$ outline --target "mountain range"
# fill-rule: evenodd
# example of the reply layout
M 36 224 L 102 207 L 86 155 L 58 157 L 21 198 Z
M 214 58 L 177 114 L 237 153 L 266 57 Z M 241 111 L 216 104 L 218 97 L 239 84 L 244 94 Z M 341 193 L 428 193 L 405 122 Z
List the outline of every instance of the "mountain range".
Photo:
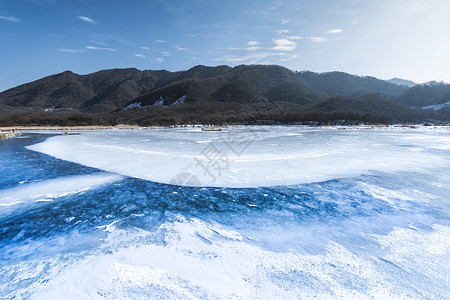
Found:
M 80 75 L 67 71 L 24 84 L 0 93 L 0 125 L 27 125 L 31 124 L 74 125 L 115 124 L 120 123 L 144 125 L 156 125 L 190 123 L 271 123 L 316 122 L 320 123 L 347 122 L 391 123 L 444 123 L 450 120 L 450 84 L 434 82 L 418 85 L 413 82 L 396 78 L 386 81 L 371 77 L 360 77 L 341 72 L 316 73 L 307 71 L 297 72 L 275 65 L 242 65 L 234 67 L 222 66 L 211 67 L 199 65 L 185 71 L 172 72 L 164 70 L 110 69 L 84 75 Z

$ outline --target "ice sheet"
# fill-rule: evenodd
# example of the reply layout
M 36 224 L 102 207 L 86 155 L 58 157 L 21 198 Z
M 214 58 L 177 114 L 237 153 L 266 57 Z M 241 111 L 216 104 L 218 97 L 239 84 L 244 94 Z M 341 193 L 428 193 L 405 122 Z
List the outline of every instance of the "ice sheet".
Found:
M 376 171 L 390 172 L 403 171 L 425 171 L 450 165 L 449 157 L 433 150 L 447 150 L 450 146 L 450 132 L 444 129 L 436 131 L 421 129 L 374 129 L 362 128 L 339 130 L 344 128 L 266 127 L 230 127 L 220 132 L 202 131 L 198 128 L 180 129 L 161 129 L 119 130 L 86 132 L 79 135 L 59 136 L 48 138 L 45 142 L 30 146 L 29 149 L 47 154 L 57 158 L 115 173 L 162 183 L 196 186 L 239 187 L 249 187 L 287 185 L 317 182 L 366 174 Z
M 122 179 L 121 175 L 104 173 L 100 173 L 87 175 L 61 177 L 56 179 L 46 180 L 36 182 L 22 185 L 8 189 L 0 190 L 0 209 L 3 207 L 13 206 L 21 203 L 23 204 L 35 202 L 48 202 L 58 198 L 83 192 L 96 187 Z
M 334 166 L 344 172 L 335 176 L 349 177 L 346 165 L 356 166 L 367 175 L 302 185 L 236 189 L 186 187 L 161 184 L 129 177 L 97 188 L 93 184 L 103 176 L 118 176 L 110 173 L 97 173 L 98 177 L 74 177 L 69 175 L 93 173 L 92 169 L 23 149 L 26 141 L 13 140 L 15 147 L 3 148 L 8 161 L 2 174 L 31 171 L 24 163 L 43 171 L 3 181 L 18 189 L 4 188 L 3 194 L 14 195 L 30 205 L 15 204 L 0 209 L 0 297 L 31 299 L 203 299 L 308 299 L 312 298 L 371 299 L 449 299 L 450 250 L 448 136 L 445 130 L 389 128 L 372 130 L 324 128 L 253 128 L 258 135 L 257 140 L 236 156 L 239 160 L 251 155 L 268 158 L 260 164 L 276 160 L 277 155 L 298 155 L 291 159 L 282 160 L 289 173 L 300 174 L 286 163 L 294 161 L 301 155 L 320 164 L 330 157 L 341 157 Z M 220 140 L 220 133 L 184 129 L 180 130 L 154 130 L 110 131 L 83 133 L 73 140 L 71 135 L 53 138 L 37 146 L 49 148 L 55 140 L 61 145 L 61 154 L 86 160 L 92 152 L 98 161 L 90 160 L 92 164 L 103 163 L 105 169 L 115 166 L 130 173 L 141 172 L 152 154 L 187 157 Z M 374 171 L 372 159 L 378 155 L 385 157 Z M 302 172 L 312 172 L 325 169 L 320 165 Z M 178 180 L 193 180 L 192 174 Z M 1 214 L 10 208 L 14 214 Z
M 114 247 L 105 252 L 72 257 L 56 257 L 46 261 L 29 261 L 13 267 L 22 274 L 20 280 L 32 280 L 32 284 L 25 289 L 17 289 L 12 295 L 42 299 L 94 299 L 125 298 L 129 299 L 156 298 L 196 299 L 200 298 L 217 299 L 275 299 L 322 298 L 363 299 L 433 298 L 446 295 L 445 284 L 448 280 L 448 235 L 450 228 L 436 225 L 430 232 L 417 233 L 413 230 L 394 230 L 386 235 L 379 235 L 371 237 L 385 249 L 380 250 L 386 261 L 364 252 L 355 253 L 337 242 L 329 241 L 323 253 L 313 255 L 290 252 L 274 252 L 263 249 L 249 242 L 248 238 L 215 224 L 193 219 L 188 220 L 180 217 L 178 221 L 162 224 L 154 234 L 143 230 L 125 231 L 112 225 L 107 228 L 106 244 Z M 158 244 L 144 242 L 155 240 L 155 234 L 163 241 Z M 119 241 L 129 243 L 127 247 L 116 247 Z M 421 282 L 420 276 L 430 276 L 427 283 Z M 386 263 L 388 259 L 400 266 L 392 270 L 392 263 Z M 440 266 L 432 264 L 433 260 L 447 263 Z M 422 242 L 418 244 L 412 241 L 419 237 Z M 412 263 L 407 262 L 411 257 L 418 258 Z M 40 280 L 33 280 L 39 276 Z M 438 288 L 440 282 L 444 284 Z

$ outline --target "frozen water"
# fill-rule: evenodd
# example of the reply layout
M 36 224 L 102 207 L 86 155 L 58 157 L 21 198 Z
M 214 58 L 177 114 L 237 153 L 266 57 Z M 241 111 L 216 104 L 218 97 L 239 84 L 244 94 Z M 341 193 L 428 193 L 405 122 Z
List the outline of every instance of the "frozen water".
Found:
M 373 236 L 381 245 L 389 244 L 386 250 L 382 250 L 378 259 L 365 252 L 354 253 L 337 242 L 328 242 L 322 253 L 313 255 L 293 252 L 273 252 L 243 241 L 241 236 L 229 238 L 220 226 L 195 219 L 189 220 L 182 219 L 162 224 L 155 233 L 140 231 L 128 232 L 113 228 L 107 239 L 106 244 L 127 241 L 131 246 L 79 257 L 53 258 L 42 261 L 32 261 L 14 266 L 22 275 L 22 281 L 26 278 L 34 279 L 40 275 L 45 278 L 44 283 L 36 283 L 17 291 L 18 295 L 32 295 L 37 299 L 61 299 L 156 298 L 237 298 L 258 299 L 318 297 L 349 298 L 427 298 L 435 296 L 449 296 L 444 284 L 448 284 L 450 236 L 450 227 L 435 226 L 431 232 L 418 234 L 414 229 L 394 229 L 390 234 Z M 155 234 L 162 238 L 161 244 L 144 242 L 155 239 Z M 48 264 L 53 266 L 50 272 L 44 269 Z M 427 248 L 439 248 L 433 252 L 426 252 Z M 416 239 L 422 239 L 424 244 L 415 244 Z M 426 277 L 426 282 L 415 281 Z M 29 270 L 37 270 L 42 274 L 37 274 Z M 433 263 L 438 258 L 441 264 Z M 432 285 L 437 289 L 428 290 Z
M 93 188 L 119 180 L 122 176 L 115 174 L 109 174 L 101 173 L 99 174 L 73 176 L 68 176 L 50 180 L 40 181 L 23 185 L 18 187 L 0 190 L 0 206 L 10 206 L 21 203 L 45 201 L 49 201 L 69 195 L 83 192 Z
M 450 166 L 450 134 L 445 128 L 393 129 L 320 129 L 295 127 L 243 128 L 245 138 L 257 132 L 257 139 L 241 152 L 232 149 L 225 151 L 236 159 L 229 162 L 231 182 L 217 175 L 215 182 L 203 175 L 203 169 L 195 170 L 195 159 L 212 142 L 222 149 L 221 132 L 202 132 L 197 129 L 114 131 L 88 132 L 75 136 L 22 135 L 23 139 L 13 139 L 0 143 L 0 197 L 6 204 L 14 198 L 24 202 L 0 207 L 0 296 L 22 299 L 276 299 L 320 298 L 363 299 L 450 299 Z M 241 174 L 242 160 L 249 160 L 248 165 L 261 171 L 251 173 L 255 178 Z M 203 185 L 225 185 L 221 187 L 184 186 L 160 183 L 194 184 L 193 176 Z M 240 188 L 230 188 L 234 183 L 249 178 Z M 294 175 L 291 186 L 282 183 Z M 306 169 L 297 170 L 299 159 Z
M 193 185 L 227 187 L 250 187 L 301 184 L 355 176 L 376 171 L 394 172 L 399 171 L 419 171 L 448 166 L 450 161 L 441 155 L 437 155 L 432 150 L 450 147 L 450 134 L 431 131 L 392 131 L 384 129 L 372 130 L 357 130 L 317 129 L 297 127 L 250 127 L 238 128 L 232 127 L 219 132 L 196 129 L 170 129 L 92 132 L 77 135 L 52 137 L 44 142 L 29 147 L 29 149 L 51 155 L 57 158 L 95 168 L 128 176 L 164 183 L 173 183 L 174 178 L 180 174 L 192 174 L 196 180 L 184 180 L 183 185 Z

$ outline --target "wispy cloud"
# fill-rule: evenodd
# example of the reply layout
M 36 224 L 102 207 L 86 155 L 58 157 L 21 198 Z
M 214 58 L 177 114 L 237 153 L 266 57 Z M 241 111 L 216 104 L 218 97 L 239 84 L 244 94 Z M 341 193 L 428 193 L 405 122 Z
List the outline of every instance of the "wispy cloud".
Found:
M 293 55 L 288 56 L 290 57 L 285 58 L 281 58 L 278 60 L 283 61 L 290 61 L 299 57 L 298 56 L 297 54 Z
M 97 23 L 96 21 L 88 17 L 84 16 L 78 16 L 78 19 L 88 23 L 96 25 Z
M 285 55 L 284 53 L 262 52 L 256 52 L 251 54 L 243 55 L 226 55 L 222 57 L 216 58 L 213 60 L 217 61 L 221 61 L 232 64 L 245 63 L 251 64 L 260 63 L 269 57 L 274 56 L 276 56 L 281 55 L 279 56 Z
M 108 46 L 108 44 L 103 42 L 101 42 L 94 40 L 87 40 L 87 42 L 95 44 L 101 46 Z
M 257 45 L 261 44 L 257 41 L 248 41 L 247 43 L 248 47 L 241 47 L 243 48 L 237 47 L 229 47 L 225 48 L 226 50 L 231 51 L 242 50 L 253 51 L 257 51 L 263 49 Z M 226 51 L 225 52 L 226 54 Z
M 94 50 L 109 51 L 116 52 L 117 50 L 112 48 L 102 47 L 90 46 L 86 46 L 85 48 L 90 50 Z
M 162 54 L 165 56 L 169 56 L 172 54 L 170 52 L 166 51 L 165 50 Z
M 160 63 L 164 62 L 164 58 L 157 58 L 156 60 Z
M 147 50 L 147 51 L 151 49 L 149 47 L 141 46 L 140 49 Z
M 267 52 L 260 52 L 258 53 L 243 56 L 233 55 L 227 55 L 223 57 L 215 59 L 216 60 L 225 61 L 229 63 L 241 63 L 246 62 L 251 63 L 255 63 L 264 59 L 271 55 Z
M 274 39 L 273 41 L 275 45 L 276 46 L 272 48 L 273 50 L 284 51 L 292 51 L 296 49 L 297 45 L 295 42 L 285 38 L 280 38 L 282 39 Z
M 291 20 L 282 18 L 281 21 L 281 25 L 283 25 L 289 23 L 290 21 Z
M 166 43 L 166 41 L 164 40 L 155 40 L 156 43 Z
M 85 53 L 85 51 L 81 50 L 71 49 L 61 48 L 57 50 L 59 51 L 69 53 Z
M 142 54 L 134 54 L 135 57 L 142 58 L 146 58 L 146 56 Z
M 261 49 L 262 48 L 257 45 L 261 44 L 257 41 L 250 41 L 247 43 L 249 47 L 246 47 L 245 50 L 250 51 L 256 51 Z
M 0 20 L 3 20 L 13 22 L 19 23 L 22 21 L 18 18 L 13 16 L 0 16 Z
M 286 35 L 291 31 L 287 30 L 276 30 L 275 33 L 277 33 L 276 38 L 275 36 L 273 40 L 276 45 L 273 49 L 277 50 L 286 51 L 290 51 L 295 49 L 297 45 L 294 41 L 295 40 L 301 40 L 304 38 L 303 37 L 295 35 Z
M 343 32 L 343 30 L 341 29 L 333 29 L 326 32 L 328 34 L 338 34 Z
M 285 29 L 281 29 L 283 30 L 277 30 L 275 31 L 276 33 L 282 35 L 280 34 L 285 34 L 289 33 L 289 30 Z
M 176 50 L 180 51 L 184 51 L 189 50 L 188 48 L 184 48 L 177 45 L 176 47 L 175 45 Z
M 327 42 L 328 40 L 326 38 L 322 37 L 310 37 L 309 39 L 313 41 L 314 42 Z

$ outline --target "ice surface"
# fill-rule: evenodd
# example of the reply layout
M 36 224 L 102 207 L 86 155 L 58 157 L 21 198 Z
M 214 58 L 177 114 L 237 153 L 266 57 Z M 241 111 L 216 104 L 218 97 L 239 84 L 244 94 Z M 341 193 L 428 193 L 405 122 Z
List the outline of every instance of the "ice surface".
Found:
M 34 182 L 7 189 L 0 190 L 0 212 L 2 207 L 6 207 L 21 203 L 40 202 L 48 202 L 58 198 L 83 192 L 96 187 L 122 179 L 121 175 L 104 173 L 75 176 L 60 177 L 56 179 Z
M 450 165 L 450 135 L 447 128 L 363 128 L 246 127 L 238 128 L 240 148 L 230 148 L 223 136 L 233 133 L 234 127 L 221 132 L 202 131 L 198 128 L 83 132 L 79 135 L 49 137 L 43 144 L 44 137 L 8 140 L 0 150 L 0 198 L 5 206 L 0 207 L 0 297 L 24 299 L 375 299 L 450 299 Z M 211 144 L 231 157 L 228 168 L 213 181 L 197 163 L 196 158 L 206 160 Z M 195 185 L 262 186 L 255 188 L 198 187 L 161 184 L 157 182 Z M 105 173 L 85 166 L 122 174 Z
M 217 299 L 242 298 L 248 299 L 349 298 L 366 299 L 430 298 L 448 295 L 445 286 L 448 282 L 450 244 L 448 240 L 450 228 L 436 225 L 430 232 L 418 233 L 414 229 L 404 230 L 396 229 L 385 235 L 373 235 L 373 239 L 383 247 L 380 255 L 392 260 L 398 267 L 392 266 L 363 251 L 355 252 L 336 242 L 330 241 L 321 254 L 302 254 L 291 251 L 283 252 L 272 252 L 257 246 L 233 232 L 214 223 L 180 217 L 176 221 L 163 223 L 155 233 L 142 230 L 126 231 L 110 225 L 104 248 L 126 242 L 129 247 L 113 247 L 110 251 L 88 255 L 51 258 L 47 261 L 29 261 L 13 267 L 21 276 L 21 280 L 35 281 L 25 289 L 18 289 L 13 294 L 17 296 L 30 296 L 34 299 L 94 299 L 125 298 L 129 299 L 156 298 L 196 299 L 200 298 Z M 415 276 L 430 278 L 421 284 Z M 158 237 L 162 243 L 148 243 Z M 433 264 L 434 259 L 444 264 Z M 418 238 L 422 239 L 421 243 L 414 242 Z M 406 282 L 404 276 L 410 276 Z M 39 277 L 39 282 L 33 279 Z
M 450 131 L 369 129 L 353 129 L 339 130 L 335 128 L 273 127 L 230 127 L 221 132 L 205 131 L 198 129 L 149 129 L 118 131 L 86 132 L 79 135 L 60 136 L 52 137 L 42 143 L 30 146 L 29 149 L 51 155 L 57 158 L 119 174 L 164 183 L 197 186 L 240 187 L 248 187 L 286 185 L 317 182 L 366 174 L 376 171 L 390 172 L 403 171 L 421 171 L 449 165 L 450 161 L 447 157 L 431 150 L 438 149 L 444 150 L 450 148 Z

